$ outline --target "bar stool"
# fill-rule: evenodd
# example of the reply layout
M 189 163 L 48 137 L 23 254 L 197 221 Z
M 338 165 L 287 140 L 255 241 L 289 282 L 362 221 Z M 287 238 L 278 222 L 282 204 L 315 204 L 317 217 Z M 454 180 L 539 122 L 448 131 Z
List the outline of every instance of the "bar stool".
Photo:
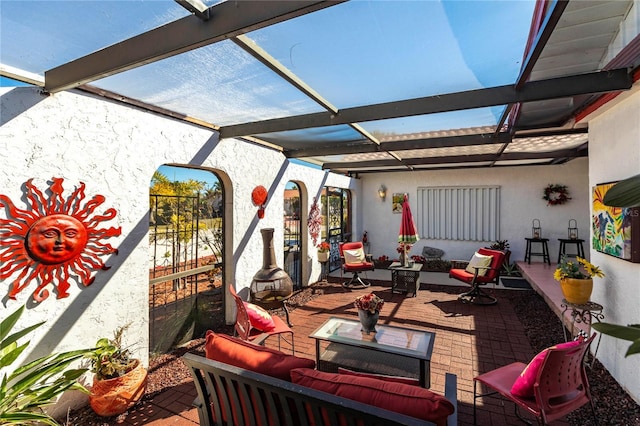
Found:
M 584 239 L 579 239 L 573 238 L 575 239 L 557 239 L 560 243 L 558 257 L 558 264 L 560 262 L 562 255 L 571 256 L 569 257 L 574 257 L 579 256 L 577 257 L 585 258 L 584 250 L 583 245 Z M 576 248 L 577 254 L 566 254 L 566 244 L 575 244 Z
M 531 262 L 531 256 L 543 256 L 543 261 L 550 265 L 550 259 L 548 247 L 548 238 L 526 238 L 526 245 L 525 260 L 529 265 Z M 542 252 L 532 252 L 532 243 L 537 243 L 541 245 Z

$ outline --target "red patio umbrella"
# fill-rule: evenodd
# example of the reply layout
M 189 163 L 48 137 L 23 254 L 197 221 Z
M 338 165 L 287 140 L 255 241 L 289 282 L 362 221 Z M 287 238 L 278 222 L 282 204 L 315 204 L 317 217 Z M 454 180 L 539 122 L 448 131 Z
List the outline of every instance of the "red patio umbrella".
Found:
M 407 195 L 405 193 L 403 200 L 402 211 L 402 215 L 399 235 L 398 240 L 399 243 L 404 243 L 405 250 L 404 255 L 405 262 L 407 258 L 407 246 L 414 243 L 418 241 L 419 238 L 409 204 Z

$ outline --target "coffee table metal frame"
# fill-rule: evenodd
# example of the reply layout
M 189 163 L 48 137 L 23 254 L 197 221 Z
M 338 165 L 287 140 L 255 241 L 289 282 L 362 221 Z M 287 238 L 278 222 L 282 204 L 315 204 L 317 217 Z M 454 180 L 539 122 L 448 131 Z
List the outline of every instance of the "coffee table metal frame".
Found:
M 395 326 L 376 324 L 376 333 L 367 334 L 361 331 L 361 325 L 359 321 L 337 317 L 331 317 L 308 337 L 315 339 L 316 347 L 316 364 L 320 370 L 322 358 L 328 351 L 321 352 L 321 341 L 330 342 L 338 351 L 343 347 L 346 352 L 351 348 L 360 348 L 359 353 L 365 353 L 377 360 L 385 358 L 382 354 L 389 354 L 401 357 L 414 359 L 419 362 L 419 374 L 418 379 L 421 387 L 430 388 L 430 362 L 434 346 L 435 333 L 427 331 Z M 367 371 L 373 373 L 385 373 L 383 364 L 375 371 Z M 396 364 L 400 364 L 401 358 L 397 358 Z M 344 367 L 353 368 L 353 366 L 345 364 Z M 380 356 L 376 358 L 376 351 Z M 335 362 L 334 358 L 329 362 Z

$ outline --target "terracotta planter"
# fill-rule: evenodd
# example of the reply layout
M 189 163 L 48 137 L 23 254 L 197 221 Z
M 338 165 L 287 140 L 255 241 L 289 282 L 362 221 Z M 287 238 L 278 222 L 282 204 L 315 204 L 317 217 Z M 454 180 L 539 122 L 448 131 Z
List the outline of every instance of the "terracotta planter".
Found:
M 580 304 L 584 304 L 588 302 L 592 293 L 593 283 L 593 279 L 585 279 L 565 278 L 560 281 L 561 288 L 565 299 L 568 303 Z
M 147 381 L 147 370 L 138 362 L 137 366 L 123 376 L 112 379 L 104 380 L 99 380 L 94 377 L 93 384 L 89 398 L 90 405 L 96 414 L 107 417 L 118 415 L 124 412 L 137 403 L 140 398 L 144 395 Z
M 318 251 L 317 253 L 318 261 L 321 262 L 327 262 L 329 258 L 329 252 L 322 252 Z

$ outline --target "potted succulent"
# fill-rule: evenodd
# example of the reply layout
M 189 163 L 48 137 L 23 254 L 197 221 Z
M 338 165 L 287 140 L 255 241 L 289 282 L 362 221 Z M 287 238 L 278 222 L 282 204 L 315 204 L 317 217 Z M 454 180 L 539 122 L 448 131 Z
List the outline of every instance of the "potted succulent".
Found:
M 95 374 L 89 398 L 90 405 L 96 414 L 107 417 L 114 416 L 122 413 L 137 403 L 145 391 L 147 379 L 147 371 L 142 365 L 139 360 L 131 357 L 130 349 L 121 347 L 123 334 L 129 325 L 116 329 L 113 339 L 103 338 L 99 339 L 96 344 L 96 349 L 87 356 L 91 362 L 91 371 Z

